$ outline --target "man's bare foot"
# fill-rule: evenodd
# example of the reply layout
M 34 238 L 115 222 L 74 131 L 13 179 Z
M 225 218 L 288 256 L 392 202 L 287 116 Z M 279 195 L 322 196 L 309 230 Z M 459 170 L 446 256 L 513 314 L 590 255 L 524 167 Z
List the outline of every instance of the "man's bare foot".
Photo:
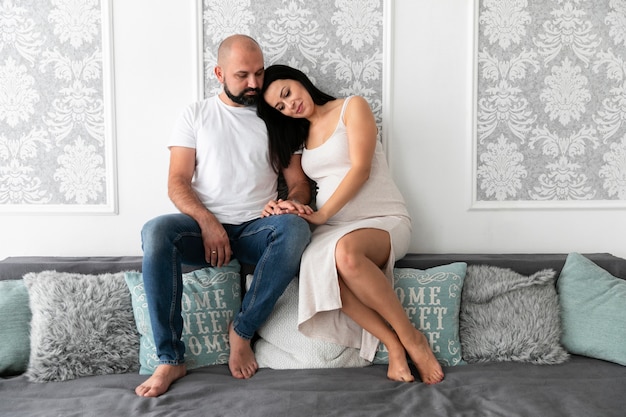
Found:
M 159 396 L 167 391 L 172 383 L 186 375 L 186 367 L 184 364 L 178 365 L 174 365 L 160 364 L 154 371 L 153 375 L 135 389 L 135 393 L 139 396 L 148 397 L 155 397 Z
M 391 380 L 403 382 L 413 382 L 415 379 L 409 367 L 406 357 L 406 352 L 400 343 L 398 343 L 400 349 L 389 349 L 389 362 L 387 376 Z
M 256 361 L 254 353 L 251 346 L 251 341 L 243 338 L 236 333 L 231 322 L 229 329 L 229 337 L 230 351 L 229 362 L 228 362 L 231 373 L 235 378 L 242 379 L 247 379 L 253 376 L 258 369 L 258 365 Z
M 409 344 L 404 345 L 410 357 L 417 369 L 423 382 L 430 385 L 438 383 L 442 381 L 444 377 L 444 373 L 440 365 L 430 347 L 426 338 L 419 330 L 415 329 L 414 336 L 414 342 Z

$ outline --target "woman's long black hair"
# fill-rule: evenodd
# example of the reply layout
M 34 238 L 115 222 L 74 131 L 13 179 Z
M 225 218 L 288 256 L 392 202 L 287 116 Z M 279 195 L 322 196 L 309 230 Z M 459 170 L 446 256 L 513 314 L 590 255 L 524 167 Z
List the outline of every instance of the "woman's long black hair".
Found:
M 265 101 L 263 95 L 271 83 L 277 80 L 294 80 L 300 82 L 310 94 L 314 103 L 319 106 L 336 99 L 318 89 L 302 71 L 285 65 L 272 65 L 265 69 L 264 78 L 261 95 L 257 104 L 257 113 L 265 122 L 268 132 L 270 157 L 273 168 L 277 173 L 288 166 L 293 153 L 302 147 L 308 135 L 310 122 L 306 119 L 298 119 L 285 116 Z

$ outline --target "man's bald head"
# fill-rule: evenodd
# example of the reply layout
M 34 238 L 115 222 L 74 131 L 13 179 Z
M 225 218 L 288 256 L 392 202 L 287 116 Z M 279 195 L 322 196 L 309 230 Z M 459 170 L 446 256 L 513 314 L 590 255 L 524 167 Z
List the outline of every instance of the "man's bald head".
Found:
M 245 53 L 262 53 L 260 46 L 253 38 L 247 35 L 239 34 L 235 34 L 224 39 L 220 44 L 218 48 L 217 64 L 221 66 L 225 64 L 232 52 L 236 50 Z

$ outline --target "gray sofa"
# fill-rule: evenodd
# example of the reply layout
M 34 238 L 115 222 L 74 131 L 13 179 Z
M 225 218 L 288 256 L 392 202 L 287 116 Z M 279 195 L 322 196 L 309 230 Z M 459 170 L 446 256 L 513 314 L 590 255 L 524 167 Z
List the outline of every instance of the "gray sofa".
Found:
M 626 408 L 626 365 L 572 353 L 566 361 L 553 365 L 508 361 L 488 361 L 443 367 L 447 376 L 442 383 L 430 387 L 421 383 L 399 383 L 386 379 L 386 365 L 327 369 L 277 369 L 263 368 L 250 380 L 238 380 L 231 377 L 226 364 L 191 369 L 186 377 L 176 382 L 167 393 L 158 398 L 139 398 L 132 390 L 147 377 L 134 372 L 82 377 L 66 381 L 40 383 L 30 382 L 25 375 L 3 376 L 0 380 L 0 416 L 213 416 L 341 416 L 465 416 L 490 417 L 541 416 L 624 417 Z M 423 270 L 456 262 L 464 262 L 469 266 L 487 265 L 510 269 L 520 274 L 529 275 L 548 268 L 560 274 L 568 254 L 410 254 L 397 262 L 396 267 Z M 52 257 L 12 257 L 0 262 L 0 280 L 17 280 L 27 273 L 51 270 L 88 274 L 137 270 L 141 268 L 141 257 L 102 257 L 80 258 Z M 607 254 L 584 254 L 587 258 L 616 278 L 626 279 L 626 260 Z

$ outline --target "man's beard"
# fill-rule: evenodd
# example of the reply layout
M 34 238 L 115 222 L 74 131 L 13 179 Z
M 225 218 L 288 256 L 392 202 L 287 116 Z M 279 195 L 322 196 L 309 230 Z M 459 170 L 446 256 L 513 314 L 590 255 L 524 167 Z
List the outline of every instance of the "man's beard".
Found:
M 247 88 L 242 91 L 239 95 L 235 95 L 231 93 L 225 82 L 224 84 L 224 91 L 230 100 L 238 104 L 248 106 L 256 104 L 261 91 L 259 88 Z M 253 95 L 247 95 L 246 93 L 250 92 L 253 91 L 257 94 Z

